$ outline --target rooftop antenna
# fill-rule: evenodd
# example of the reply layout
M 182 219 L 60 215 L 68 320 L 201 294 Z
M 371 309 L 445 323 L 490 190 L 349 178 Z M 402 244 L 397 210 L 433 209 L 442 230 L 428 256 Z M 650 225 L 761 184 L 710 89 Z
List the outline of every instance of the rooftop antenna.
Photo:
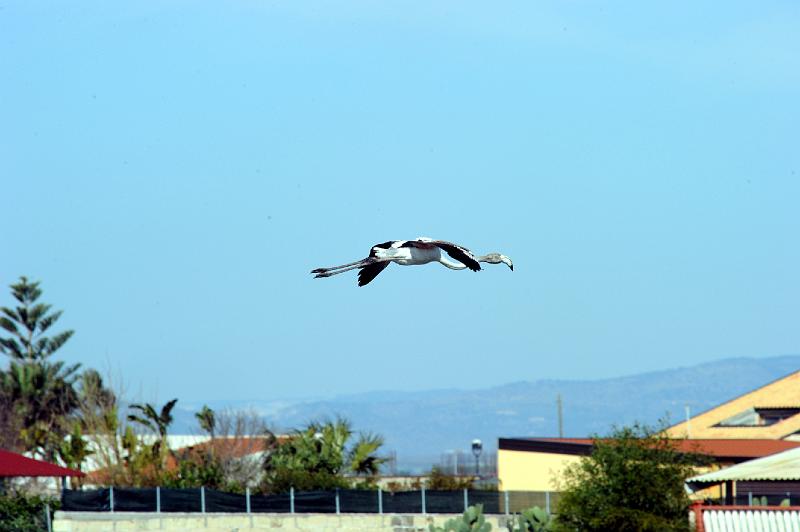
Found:
M 690 425 L 691 418 L 690 411 L 690 407 L 689 405 L 685 405 L 686 425 L 686 429 L 687 439 L 691 439 L 691 423 Z
M 560 392 L 557 396 L 557 404 L 558 426 L 558 430 L 559 438 L 563 438 L 563 408 L 561 395 Z

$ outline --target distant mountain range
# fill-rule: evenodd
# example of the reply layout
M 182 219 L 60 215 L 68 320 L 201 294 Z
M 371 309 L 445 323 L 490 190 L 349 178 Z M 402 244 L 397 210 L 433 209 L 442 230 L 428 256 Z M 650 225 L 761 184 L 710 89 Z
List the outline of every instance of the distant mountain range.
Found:
M 250 408 L 260 413 L 275 430 L 284 431 L 301 426 L 310 420 L 343 416 L 350 420 L 356 430 L 377 432 L 386 438 L 386 449 L 396 451 L 399 467 L 419 471 L 437 462 L 443 452 L 456 449 L 467 450 L 473 438 L 481 438 L 487 453 L 495 451 L 498 437 L 558 437 L 556 397 L 560 394 L 563 402 L 564 436 L 583 436 L 607 433 L 613 425 L 623 425 L 638 421 L 653 424 L 667 415 L 673 424 L 684 419 L 687 405 L 694 415 L 800 369 L 800 355 L 764 358 L 733 358 L 693 366 L 608 379 L 587 381 L 559 380 L 522 381 L 489 388 L 469 390 L 447 389 L 416 392 L 382 391 L 340 396 L 329 400 L 293 401 L 215 401 L 209 403 L 212 408 Z M 200 405 L 178 403 L 173 432 L 198 432 L 193 414 Z

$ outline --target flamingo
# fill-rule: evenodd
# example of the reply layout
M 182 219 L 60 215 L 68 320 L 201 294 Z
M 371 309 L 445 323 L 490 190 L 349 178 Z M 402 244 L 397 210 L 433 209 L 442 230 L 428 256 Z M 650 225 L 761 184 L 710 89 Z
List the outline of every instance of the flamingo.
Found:
M 358 261 L 329 268 L 318 268 L 311 271 L 318 278 L 328 277 L 356 269 L 360 269 L 358 276 L 358 286 L 364 286 L 370 282 L 392 262 L 405 266 L 422 265 L 433 262 L 437 262 L 452 270 L 458 270 L 469 269 L 473 271 L 481 270 L 480 262 L 494 264 L 505 263 L 513 272 L 513 264 L 510 258 L 499 253 L 490 253 L 486 255 L 476 256 L 467 248 L 447 241 L 433 239 L 426 237 L 421 237 L 414 240 L 394 240 L 374 245 L 371 249 L 368 257 Z M 442 255 L 442 251 L 458 262 L 452 261 Z

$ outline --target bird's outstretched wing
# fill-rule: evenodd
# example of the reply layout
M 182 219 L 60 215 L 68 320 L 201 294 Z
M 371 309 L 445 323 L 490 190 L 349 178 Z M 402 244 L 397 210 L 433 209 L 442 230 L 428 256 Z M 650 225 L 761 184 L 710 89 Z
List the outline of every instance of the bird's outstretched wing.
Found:
M 390 249 L 392 246 L 396 241 L 388 241 L 383 243 L 377 244 L 372 247 L 370 251 L 369 257 L 376 257 L 377 253 L 376 248 L 382 249 L 385 250 Z
M 430 243 L 445 251 L 450 257 L 464 264 L 468 268 L 473 271 L 478 271 L 482 269 L 476 258 L 471 251 L 466 248 L 450 242 L 438 240 L 433 240 Z
M 358 286 L 364 286 L 370 282 L 390 264 L 390 261 L 380 261 L 368 265 L 359 270 L 358 277 Z

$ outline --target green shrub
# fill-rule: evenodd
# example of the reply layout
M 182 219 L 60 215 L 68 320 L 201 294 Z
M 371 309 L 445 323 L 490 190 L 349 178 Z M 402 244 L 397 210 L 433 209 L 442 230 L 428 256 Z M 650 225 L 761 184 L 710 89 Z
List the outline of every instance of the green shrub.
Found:
M 39 532 L 47 529 L 45 507 L 49 503 L 51 513 L 61 506 L 58 500 L 42 496 L 28 495 L 18 492 L 10 492 L 0 496 L 0 532 Z
M 566 487 L 559 499 L 555 521 L 557 531 L 603 532 L 612 530 L 618 532 L 689 532 L 688 514 L 690 502 L 684 487 L 684 480 L 696 472 L 696 467 L 708 463 L 707 457 L 687 452 L 679 452 L 675 441 L 666 436 L 662 427 L 649 427 L 638 423 L 629 427 L 615 428 L 608 438 L 595 438 L 592 454 L 568 469 L 565 475 Z
M 430 472 L 428 481 L 426 483 L 426 489 L 440 491 L 459 491 L 465 489 L 474 489 L 474 477 L 460 477 L 447 474 L 437 467 L 433 467 Z

